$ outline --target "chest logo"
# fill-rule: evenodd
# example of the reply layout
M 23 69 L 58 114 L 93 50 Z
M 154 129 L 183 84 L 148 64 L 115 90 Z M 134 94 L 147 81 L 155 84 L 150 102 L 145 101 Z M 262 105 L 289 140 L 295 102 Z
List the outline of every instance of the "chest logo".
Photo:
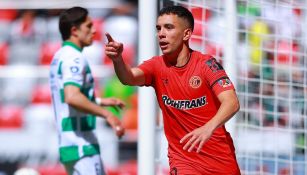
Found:
M 166 78 L 162 78 L 162 80 L 163 84 L 167 85 L 168 83 L 168 79 Z
M 189 85 L 193 88 L 195 89 L 200 87 L 202 83 L 202 81 L 200 77 L 198 76 L 192 76 L 189 81 Z

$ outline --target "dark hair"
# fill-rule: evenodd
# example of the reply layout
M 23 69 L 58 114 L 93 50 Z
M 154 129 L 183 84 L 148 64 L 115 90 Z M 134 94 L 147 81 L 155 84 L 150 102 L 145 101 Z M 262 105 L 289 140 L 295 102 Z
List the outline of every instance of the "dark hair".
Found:
M 74 26 L 78 28 L 82 23 L 86 21 L 86 16 L 87 18 L 88 13 L 87 9 L 80 7 L 73 7 L 63 11 L 60 15 L 59 24 L 59 28 L 62 38 L 64 41 L 68 39 L 70 39 L 69 38 L 71 34 L 71 28 Z
M 181 18 L 186 19 L 189 24 L 189 25 L 191 28 L 193 32 L 194 28 L 194 18 L 192 14 L 189 10 L 184 7 L 180 6 L 169 6 L 162 8 L 159 12 L 158 16 L 161 16 L 165 14 L 172 14 L 176 15 Z

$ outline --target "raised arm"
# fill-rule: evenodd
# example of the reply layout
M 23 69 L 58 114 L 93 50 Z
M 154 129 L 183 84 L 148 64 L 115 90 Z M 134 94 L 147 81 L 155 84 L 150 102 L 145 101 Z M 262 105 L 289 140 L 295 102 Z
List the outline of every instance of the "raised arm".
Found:
M 138 68 L 131 68 L 130 65 L 126 64 L 123 59 L 122 56 L 123 48 L 123 44 L 115 41 L 108 32 L 106 35 L 108 42 L 106 45 L 105 50 L 106 55 L 113 61 L 115 71 L 119 79 L 123 84 L 128 85 L 144 85 L 145 83 L 145 76 L 142 70 Z

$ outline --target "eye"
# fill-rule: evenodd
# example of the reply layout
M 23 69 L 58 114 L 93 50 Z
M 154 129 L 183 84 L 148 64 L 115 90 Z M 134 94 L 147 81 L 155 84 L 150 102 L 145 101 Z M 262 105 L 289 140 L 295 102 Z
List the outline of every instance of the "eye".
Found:
M 161 30 L 161 27 L 160 26 L 156 26 L 156 30 L 159 31 Z
M 170 24 L 166 24 L 165 27 L 167 29 L 173 29 L 174 27 L 174 25 Z
M 87 28 L 92 28 L 93 27 L 93 23 L 89 23 L 85 26 L 87 26 Z

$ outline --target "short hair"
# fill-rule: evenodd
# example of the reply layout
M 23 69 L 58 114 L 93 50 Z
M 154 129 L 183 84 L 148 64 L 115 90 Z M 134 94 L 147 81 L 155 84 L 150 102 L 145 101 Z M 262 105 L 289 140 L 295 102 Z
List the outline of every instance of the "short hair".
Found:
M 194 18 L 192 14 L 189 10 L 184 7 L 180 6 L 169 6 L 162 8 L 159 12 L 158 16 L 161 16 L 167 14 L 172 14 L 176 15 L 181 18 L 186 19 L 189 24 L 189 25 L 191 28 L 193 32 L 194 28 Z
M 64 11 L 60 14 L 59 23 L 59 28 L 62 38 L 64 41 L 68 39 L 71 35 L 71 28 L 74 26 L 78 28 L 79 28 L 82 23 L 85 22 L 88 15 L 88 13 L 87 9 L 80 7 L 73 7 Z

